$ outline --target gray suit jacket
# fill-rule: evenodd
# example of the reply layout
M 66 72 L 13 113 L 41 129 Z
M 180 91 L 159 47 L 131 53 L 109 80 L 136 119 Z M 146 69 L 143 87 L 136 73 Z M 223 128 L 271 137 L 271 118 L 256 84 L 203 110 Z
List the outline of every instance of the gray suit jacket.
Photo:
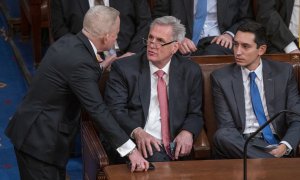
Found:
M 214 98 L 215 114 L 219 128 L 236 128 L 239 132 L 243 133 L 245 126 L 245 103 L 241 70 L 240 65 L 232 64 L 215 71 L 211 75 L 213 96 Z M 285 63 L 266 60 L 262 60 L 263 66 L 263 76 L 265 95 L 268 112 L 270 117 L 282 110 L 287 109 L 299 112 L 300 110 L 300 98 L 296 81 L 293 72 L 292 66 Z M 296 149 L 300 138 L 300 117 L 290 115 L 282 116 L 275 120 L 272 124 L 278 136 L 283 140 L 289 142 L 294 149 Z
M 136 55 L 119 60 L 113 63 L 105 91 L 105 100 L 115 118 L 128 135 L 137 127 L 144 127 L 147 119 L 150 100 L 150 76 L 149 61 L 147 60 L 146 53 L 144 52 Z M 173 55 L 170 66 L 169 83 L 169 107 L 170 127 L 172 139 L 182 130 L 187 130 L 197 137 L 203 124 L 202 114 L 201 110 L 202 104 L 202 79 L 200 66 L 191 61 L 178 55 Z
M 262 24 L 265 28 L 270 41 L 277 49 L 283 52 L 283 49 L 290 43 L 296 39 L 293 35 L 289 29 L 289 25 L 291 18 L 293 8 L 294 4 L 294 0 L 258 0 L 256 1 L 257 5 L 257 15 L 256 20 Z
M 85 108 L 90 115 L 95 121 L 95 123 L 108 138 L 114 148 L 118 147 L 125 143 L 129 138 L 113 118 L 100 95 L 98 82 L 102 73 L 91 45 L 87 38 L 81 32 L 77 35 L 67 35 L 61 38 L 50 47 L 44 57 L 35 75 L 32 83 L 28 91 L 9 124 L 6 130 L 6 134 L 11 140 L 16 149 L 20 150 L 42 161 L 62 167 L 65 167 L 68 159 L 72 142 L 79 128 L 81 107 Z

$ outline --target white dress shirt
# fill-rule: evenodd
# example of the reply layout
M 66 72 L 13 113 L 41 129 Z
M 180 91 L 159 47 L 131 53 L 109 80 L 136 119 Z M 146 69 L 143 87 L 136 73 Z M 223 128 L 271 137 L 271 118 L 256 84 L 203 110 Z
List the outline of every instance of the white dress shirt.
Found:
M 156 71 L 161 70 L 155 66 L 149 61 L 150 73 L 151 85 L 150 102 L 149 106 L 148 115 L 144 129 L 145 131 L 153 136 L 159 140 L 163 139 L 162 138 L 161 131 L 161 122 L 160 111 L 157 93 L 157 84 L 158 78 L 156 74 L 155 75 Z M 169 69 L 171 60 L 162 69 L 165 73 L 163 77 L 164 81 L 166 82 L 167 90 L 168 92 L 169 88 Z
M 247 68 L 241 67 L 242 72 L 243 84 L 244 88 L 245 106 L 245 113 L 246 117 L 245 128 L 243 134 L 247 134 L 252 133 L 258 129 L 259 128 L 259 124 L 256 117 L 252 107 L 250 91 L 250 78 L 249 76 L 250 72 L 254 72 L 253 71 L 249 71 Z M 263 73 L 262 69 L 263 67 L 261 59 L 260 61 L 260 65 L 255 69 L 255 73 L 257 77 L 255 80 L 256 84 L 258 88 L 262 103 L 265 115 L 268 120 L 270 118 L 268 112 L 266 102 L 264 87 L 263 77 Z M 292 149 L 291 145 L 288 142 L 284 141 L 279 142 L 282 143 L 286 145 L 289 149 Z M 276 133 L 272 125 L 273 124 L 269 124 L 273 134 L 277 134 Z
M 218 24 L 217 9 L 217 0 L 207 0 L 207 15 L 204 23 L 203 30 L 201 33 L 201 38 L 203 38 L 211 36 L 217 36 L 221 35 Z M 196 13 L 196 9 L 198 0 L 194 0 L 194 16 Z M 232 32 L 228 31 L 225 32 L 229 34 L 233 37 L 234 37 L 234 34 Z

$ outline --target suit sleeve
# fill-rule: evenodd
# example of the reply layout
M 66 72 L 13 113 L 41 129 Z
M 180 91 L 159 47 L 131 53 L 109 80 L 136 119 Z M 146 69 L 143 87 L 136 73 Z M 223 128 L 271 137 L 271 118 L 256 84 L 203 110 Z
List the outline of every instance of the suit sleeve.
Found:
M 191 77 L 188 78 L 189 84 L 191 87 L 188 94 L 189 98 L 188 100 L 186 116 L 182 126 L 182 129 L 186 130 L 192 133 L 194 138 L 197 138 L 203 126 L 202 105 L 202 101 L 203 87 L 201 71 L 198 64 L 197 64 L 194 72 L 191 67 L 189 72 L 193 72 L 191 76 Z M 175 111 L 173 115 L 177 115 Z
M 109 76 L 109 78 L 106 83 L 105 94 L 105 101 L 108 105 L 113 115 L 120 125 L 125 131 L 129 136 L 135 128 L 140 127 L 140 123 L 136 122 L 139 121 L 143 121 L 141 120 L 143 119 L 139 118 L 132 119 L 129 114 L 128 109 L 129 107 L 128 102 L 130 98 L 129 96 L 130 96 L 128 91 L 129 87 L 129 83 L 127 82 L 127 78 L 125 78 L 125 72 L 122 71 L 117 62 L 116 62 L 112 64 L 111 69 Z M 135 108 L 133 107 L 131 106 L 131 108 Z
M 228 103 L 226 102 L 226 98 L 222 88 L 218 79 L 213 73 L 211 76 L 212 91 L 214 106 L 215 117 L 217 121 L 218 127 L 219 128 L 236 128 L 236 126 L 233 119 Z
M 79 100 L 82 106 L 86 109 L 90 116 L 94 119 L 96 124 L 112 144 L 115 149 L 116 149 L 128 141 L 129 138 L 112 116 L 109 110 L 104 102 L 100 93 L 99 88 L 98 82 L 99 80 L 100 68 L 90 63 L 84 62 L 86 63 L 81 63 L 77 65 L 73 69 L 71 73 L 70 71 L 69 85 L 73 92 Z M 85 58 L 84 61 L 88 61 Z
M 264 26 L 267 34 L 270 38 L 271 43 L 276 47 L 281 50 L 282 50 L 290 43 L 295 40 L 295 38 L 282 18 L 276 9 L 276 1 L 274 0 L 258 0 L 257 3 L 257 13 L 256 20 Z
M 55 41 L 56 40 L 58 39 L 69 32 L 69 30 L 64 20 L 64 15 L 62 2 L 61 1 L 63 0 L 52 0 L 50 4 L 51 17 L 50 18 L 50 23 L 52 35 Z
M 300 139 L 300 117 L 294 114 L 289 114 L 286 116 L 287 126 L 288 126 L 287 131 L 284 136 L 282 140 L 285 141 L 289 142 L 293 149 L 297 149 L 298 144 Z M 290 67 L 289 74 L 289 78 L 286 90 L 287 92 L 287 109 L 295 112 L 300 113 L 300 97 L 297 85 L 297 83 L 293 74 L 293 72 L 292 67 Z
M 169 1 L 171 0 L 156 0 L 154 6 L 154 7 L 152 11 L 152 17 L 153 19 L 164 16 L 170 15 L 170 3 Z
M 130 40 L 130 43 L 126 51 L 127 52 L 132 52 L 137 53 L 144 49 L 144 46 L 142 42 L 142 38 L 147 38 L 149 30 L 149 27 L 152 20 L 149 6 L 146 0 L 135 0 L 133 1 L 134 11 L 134 17 L 130 17 L 128 18 L 132 18 L 133 24 L 135 27 L 132 29 L 134 33 L 135 32 Z
M 238 27 L 242 24 L 250 20 L 253 20 L 253 14 L 252 5 L 252 1 L 246 0 L 239 0 L 241 1 L 236 1 L 237 3 L 237 11 L 232 18 L 232 20 L 233 24 L 227 29 L 223 30 L 225 31 L 229 31 L 235 34 L 237 30 Z M 222 29 L 220 28 L 221 33 L 224 33 Z M 218 25 L 221 27 L 222 27 L 222 25 Z M 223 16 L 226 17 L 226 16 L 227 15 Z M 223 12 L 226 13 L 228 12 Z M 230 8 L 229 6 L 228 8 Z

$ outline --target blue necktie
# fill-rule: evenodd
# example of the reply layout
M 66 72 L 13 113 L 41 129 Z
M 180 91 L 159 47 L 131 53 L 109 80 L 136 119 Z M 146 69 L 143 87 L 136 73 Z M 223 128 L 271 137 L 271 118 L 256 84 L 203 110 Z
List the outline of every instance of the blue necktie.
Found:
M 254 71 L 249 74 L 250 78 L 250 92 L 253 110 L 257 118 L 259 125 L 262 126 L 267 120 L 264 111 L 258 88 L 255 82 L 256 75 Z M 277 140 L 276 139 L 273 134 L 269 125 L 267 125 L 262 131 L 264 139 L 270 144 L 278 144 Z
M 206 18 L 207 12 L 207 0 L 198 0 L 196 8 L 196 11 L 194 19 L 193 28 L 193 35 L 192 40 L 197 47 L 197 45 L 200 39 L 201 31 L 202 33 L 204 23 Z

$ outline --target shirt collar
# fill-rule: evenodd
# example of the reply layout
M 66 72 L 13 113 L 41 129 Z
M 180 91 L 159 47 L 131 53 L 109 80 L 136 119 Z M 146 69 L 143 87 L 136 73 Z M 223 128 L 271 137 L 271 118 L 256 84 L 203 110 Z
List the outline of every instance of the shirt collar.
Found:
M 151 75 L 155 73 L 155 72 L 159 70 L 163 70 L 165 73 L 166 74 L 168 75 L 169 73 L 170 64 L 171 60 L 161 69 L 157 68 L 151 61 L 149 61 L 150 71 Z
M 91 43 L 93 42 L 89 40 L 90 43 L 96 56 L 97 56 L 97 49 L 93 43 Z
M 241 67 L 243 77 L 243 81 L 247 81 L 250 73 L 253 72 L 255 72 L 256 75 L 259 80 L 262 80 L 262 70 L 263 64 L 262 66 L 262 61 L 260 58 L 260 63 L 258 67 L 253 71 L 251 71 L 244 67 Z

